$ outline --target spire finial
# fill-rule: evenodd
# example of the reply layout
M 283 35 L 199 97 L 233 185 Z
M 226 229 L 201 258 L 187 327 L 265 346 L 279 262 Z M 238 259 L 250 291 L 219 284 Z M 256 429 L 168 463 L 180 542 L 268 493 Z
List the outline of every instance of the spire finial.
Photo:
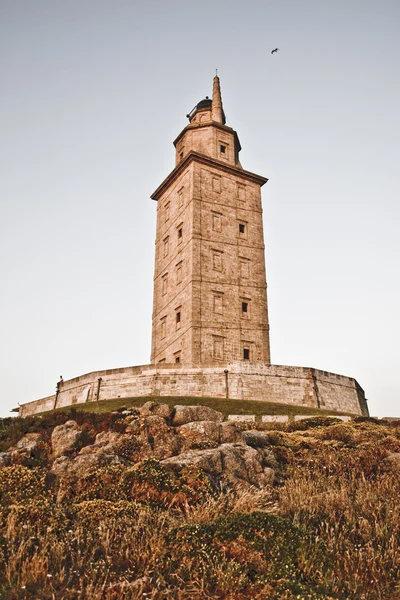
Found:
M 212 119 L 217 122 L 224 124 L 225 122 L 225 118 L 223 110 L 222 101 L 221 91 L 220 86 L 220 81 L 217 72 L 216 68 L 216 74 L 213 80 L 212 107 Z

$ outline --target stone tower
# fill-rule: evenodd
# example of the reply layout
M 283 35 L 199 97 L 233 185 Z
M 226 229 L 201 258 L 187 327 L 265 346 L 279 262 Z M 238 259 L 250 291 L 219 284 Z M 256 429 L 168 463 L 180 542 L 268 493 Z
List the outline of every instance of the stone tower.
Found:
M 189 122 L 174 142 L 176 149 L 176 166 L 151 197 L 158 202 L 156 239 L 151 363 L 182 363 L 195 366 L 243 361 L 270 363 L 269 333 L 261 197 L 261 188 L 267 179 L 243 169 L 239 161 L 240 143 L 237 133 L 226 124 L 221 95 L 219 78 L 215 76 L 213 83 L 212 101 L 207 97 L 196 105 L 188 116 Z
M 239 161 L 240 144 L 236 132 L 226 125 L 219 79 L 214 77 L 212 101 L 207 97 L 196 105 L 188 116 L 189 122 L 174 142 L 176 149 L 176 166 L 152 196 L 158 203 L 154 287 L 154 298 L 151 364 L 91 372 L 57 384 L 56 394 L 24 404 L 13 410 L 23 417 L 64 406 L 118 398 L 191 397 L 197 401 L 199 397 L 282 403 L 294 406 L 306 406 L 369 416 L 368 408 L 364 392 L 355 379 L 308 367 L 270 365 L 269 335 L 261 201 L 261 188 L 268 180 L 243 169 Z

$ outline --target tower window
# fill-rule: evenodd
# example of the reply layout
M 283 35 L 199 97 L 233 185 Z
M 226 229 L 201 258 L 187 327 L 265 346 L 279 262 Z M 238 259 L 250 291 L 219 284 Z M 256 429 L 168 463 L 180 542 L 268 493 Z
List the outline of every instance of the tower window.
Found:
M 180 209 L 183 205 L 183 188 L 181 188 L 178 192 L 178 206 Z
M 237 197 L 239 201 L 244 202 L 245 202 L 246 198 L 246 186 L 238 183 L 237 186 Z
M 222 314 L 223 310 L 223 294 L 221 293 L 214 293 L 213 306 L 214 313 Z
M 182 152 L 184 151 L 180 152 L 180 161 L 184 160 L 183 159 L 184 153 Z
M 222 272 L 223 268 L 222 257 L 222 252 L 216 251 L 213 254 L 213 270 Z
M 213 336 L 213 358 L 216 360 L 223 360 L 224 358 L 224 338 L 222 337 L 217 336 Z
M 212 217 L 212 227 L 214 231 L 221 232 L 222 230 L 222 214 L 213 212 Z
M 180 363 L 180 356 L 179 355 L 175 357 L 175 363 Z
M 220 145 L 220 152 L 223 154 L 225 154 L 226 150 L 226 146 L 224 145 Z
M 176 284 L 180 284 L 182 281 L 182 261 L 180 261 L 176 266 Z
M 178 244 L 182 242 L 183 234 L 183 229 L 182 224 L 178 226 L 177 230 Z
M 166 336 L 166 317 L 163 317 L 161 320 L 161 337 L 163 340 Z
M 241 300 L 241 317 L 245 319 L 250 319 L 250 299 L 245 298 Z
M 244 258 L 240 260 L 240 277 L 245 278 L 249 278 L 250 276 L 250 260 L 246 258 Z
M 162 278 L 162 293 L 164 296 L 167 292 L 168 288 L 168 273 L 166 273 Z
M 243 349 L 243 359 L 246 360 L 250 360 L 250 349 L 245 347 Z
M 174 362 L 177 364 L 181 362 L 181 351 L 177 351 L 179 352 L 175 352 L 173 356 L 174 356 Z
M 181 323 L 181 307 L 178 307 L 175 312 L 176 329 L 180 329 Z
M 170 216 L 170 202 L 167 202 L 165 205 L 165 222 L 167 222 L 169 220 Z
M 169 236 L 167 236 L 163 241 L 163 256 L 165 257 L 168 255 L 169 251 Z
M 243 223 L 239 223 L 239 233 L 244 234 L 245 232 L 245 224 Z
M 220 193 L 221 191 L 221 178 L 216 176 L 213 176 L 212 181 L 212 190 L 215 192 Z

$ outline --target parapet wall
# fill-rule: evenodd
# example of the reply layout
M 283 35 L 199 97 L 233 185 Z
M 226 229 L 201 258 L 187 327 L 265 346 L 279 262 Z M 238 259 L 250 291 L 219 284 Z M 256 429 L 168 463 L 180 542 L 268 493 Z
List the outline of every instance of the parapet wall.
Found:
M 57 384 L 57 394 L 21 405 L 18 411 L 21 417 L 75 404 L 119 398 L 159 396 L 186 397 L 209 397 L 282 403 L 299 406 L 325 409 L 331 411 L 352 413 L 356 415 L 369 415 L 364 392 L 355 379 L 306 367 L 295 367 L 252 363 L 237 362 L 222 366 L 212 364 L 199 367 L 171 364 L 145 365 L 92 372 Z

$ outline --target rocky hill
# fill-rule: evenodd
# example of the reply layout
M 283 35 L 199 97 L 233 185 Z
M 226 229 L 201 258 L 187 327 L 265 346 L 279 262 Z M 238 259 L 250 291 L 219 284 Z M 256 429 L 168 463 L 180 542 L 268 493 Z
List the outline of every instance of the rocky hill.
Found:
M 327 599 L 388 600 L 400 599 L 399 580 L 399 522 L 400 422 L 358 418 L 349 423 L 321 416 L 286 424 L 235 425 L 224 420 L 224 414 L 207 406 L 173 406 L 149 402 L 140 408 L 123 408 L 106 413 L 57 412 L 37 417 L 0 420 L 0 599 L 84 600 L 139 599 L 171 600 L 240 599 L 309 600 Z

